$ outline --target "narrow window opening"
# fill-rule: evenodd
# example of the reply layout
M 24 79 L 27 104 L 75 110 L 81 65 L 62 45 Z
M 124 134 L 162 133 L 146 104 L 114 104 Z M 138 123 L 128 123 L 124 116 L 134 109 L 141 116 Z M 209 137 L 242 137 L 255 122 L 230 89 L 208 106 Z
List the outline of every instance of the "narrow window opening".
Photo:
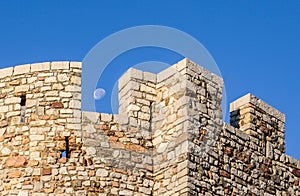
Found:
M 21 96 L 21 101 L 20 105 L 23 106 L 27 105 L 26 104 L 26 96 L 24 95 Z
M 150 115 L 149 113 L 150 116 L 149 121 L 149 132 L 153 131 L 152 130 L 152 126 L 153 116 L 153 102 L 150 102 L 149 111 Z
M 69 138 L 67 137 L 65 137 L 65 151 L 64 149 L 61 153 L 61 158 L 70 158 L 69 143 Z
M 65 137 L 66 149 L 66 158 L 69 158 L 70 157 L 69 146 L 69 138 L 67 137 Z
M 22 95 L 21 98 L 21 104 L 20 102 L 21 108 L 21 115 L 20 122 L 23 123 L 25 122 L 26 108 L 26 95 Z

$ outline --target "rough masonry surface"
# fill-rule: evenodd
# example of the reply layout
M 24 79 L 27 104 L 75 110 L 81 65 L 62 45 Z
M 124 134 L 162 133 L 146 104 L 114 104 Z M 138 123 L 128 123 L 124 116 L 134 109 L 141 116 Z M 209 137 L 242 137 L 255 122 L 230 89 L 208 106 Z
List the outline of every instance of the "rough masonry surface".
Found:
M 249 94 L 231 103 L 230 112 L 230 125 L 223 122 L 221 107 L 223 80 L 200 66 L 187 59 L 181 61 L 156 75 L 131 68 L 119 79 L 119 114 L 109 114 L 81 111 L 81 62 L 53 62 L 22 65 L 0 70 L 0 195 L 36 196 L 69 195 L 196 195 L 229 195 L 266 196 L 277 195 L 294 196 L 300 195 L 299 181 L 300 175 L 300 162 L 285 154 L 284 129 L 285 115 L 263 101 Z

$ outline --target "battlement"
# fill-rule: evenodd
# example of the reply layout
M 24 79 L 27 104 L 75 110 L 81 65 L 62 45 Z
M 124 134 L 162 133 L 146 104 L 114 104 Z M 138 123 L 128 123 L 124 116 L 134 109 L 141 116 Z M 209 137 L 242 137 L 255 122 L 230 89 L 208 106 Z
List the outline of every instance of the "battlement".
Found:
M 230 110 L 230 125 L 223 122 L 221 105 L 223 85 L 223 79 L 191 61 L 184 59 L 160 73 L 156 74 L 130 68 L 119 80 L 119 114 L 109 114 L 81 111 L 81 62 L 57 62 L 22 65 L 0 70 L 0 195 L 300 195 L 299 181 L 300 175 L 300 161 L 285 155 L 284 132 L 285 115 L 253 95 L 249 94 L 231 103 Z

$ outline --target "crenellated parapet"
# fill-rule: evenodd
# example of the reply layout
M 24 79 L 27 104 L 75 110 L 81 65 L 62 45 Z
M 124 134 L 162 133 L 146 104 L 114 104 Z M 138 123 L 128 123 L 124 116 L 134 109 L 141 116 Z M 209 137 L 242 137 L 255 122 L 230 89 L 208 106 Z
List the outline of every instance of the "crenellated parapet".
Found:
M 109 114 L 85 111 L 81 111 L 81 62 L 63 62 L 41 63 L 17 66 L 0 70 L 0 195 L 212 195 L 300 195 L 299 181 L 300 175 L 300 162 L 285 154 L 284 131 L 285 115 L 250 93 L 230 104 L 230 125 L 223 122 L 221 105 L 223 86 L 223 79 L 191 61 L 184 59 L 157 74 L 130 68 L 119 80 L 118 86 L 119 96 L 119 114 Z

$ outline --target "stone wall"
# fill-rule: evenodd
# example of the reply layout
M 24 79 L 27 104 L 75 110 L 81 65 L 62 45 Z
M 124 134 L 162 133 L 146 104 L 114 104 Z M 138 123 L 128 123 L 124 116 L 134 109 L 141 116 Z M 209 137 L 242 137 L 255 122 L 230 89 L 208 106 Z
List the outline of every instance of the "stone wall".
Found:
M 99 189 L 93 193 L 101 193 L 98 195 L 151 195 L 151 187 L 153 186 L 152 173 L 152 165 L 151 150 L 147 149 L 141 137 L 136 136 L 140 134 L 137 129 L 121 130 L 116 122 L 119 121 L 118 115 L 103 114 L 88 112 L 83 112 L 83 139 L 83 145 L 82 149 L 84 153 L 83 156 L 86 161 L 87 159 L 87 165 L 84 165 L 84 169 L 86 173 L 93 174 L 93 176 L 87 176 L 86 181 L 97 185 Z M 76 187 L 75 191 L 83 189 L 83 195 L 93 192 L 87 187 L 80 187 Z M 92 188 L 94 184 L 89 184 Z
M 264 102 L 250 94 L 239 99 L 231 104 L 231 125 L 222 122 L 221 99 L 224 80 L 185 58 L 157 75 L 130 68 L 119 80 L 119 114 L 109 114 L 81 111 L 81 63 L 73 62 L 59 62 L 24 65 L 0 70 L 0 195 L 211 195 L 300 195 L 299 181 L 300 175 L 300 161 L 285 155 L 284 132 L 284 115 Z
M 50 63 L 44 63 L 30 64 L 13 67 L 0 70 L 0 83 L 1 87 L 0 96 L 0 159 L 1 163 L 0 168 L 0 189 L 1 195 L 28 195 L 28 193 L 35 193 L 35 195 L 46 195 L 46 193 L 55 193 L 71 192 L 72 188 L 71 170 L 76 171 L 75 163 L 78 161 L 81 147 L 81 82 L 81 63 L 75 62 L 54 62 Z M 62 155 L 66 149 L 67 143 L 71 153 L 68 158 Z

